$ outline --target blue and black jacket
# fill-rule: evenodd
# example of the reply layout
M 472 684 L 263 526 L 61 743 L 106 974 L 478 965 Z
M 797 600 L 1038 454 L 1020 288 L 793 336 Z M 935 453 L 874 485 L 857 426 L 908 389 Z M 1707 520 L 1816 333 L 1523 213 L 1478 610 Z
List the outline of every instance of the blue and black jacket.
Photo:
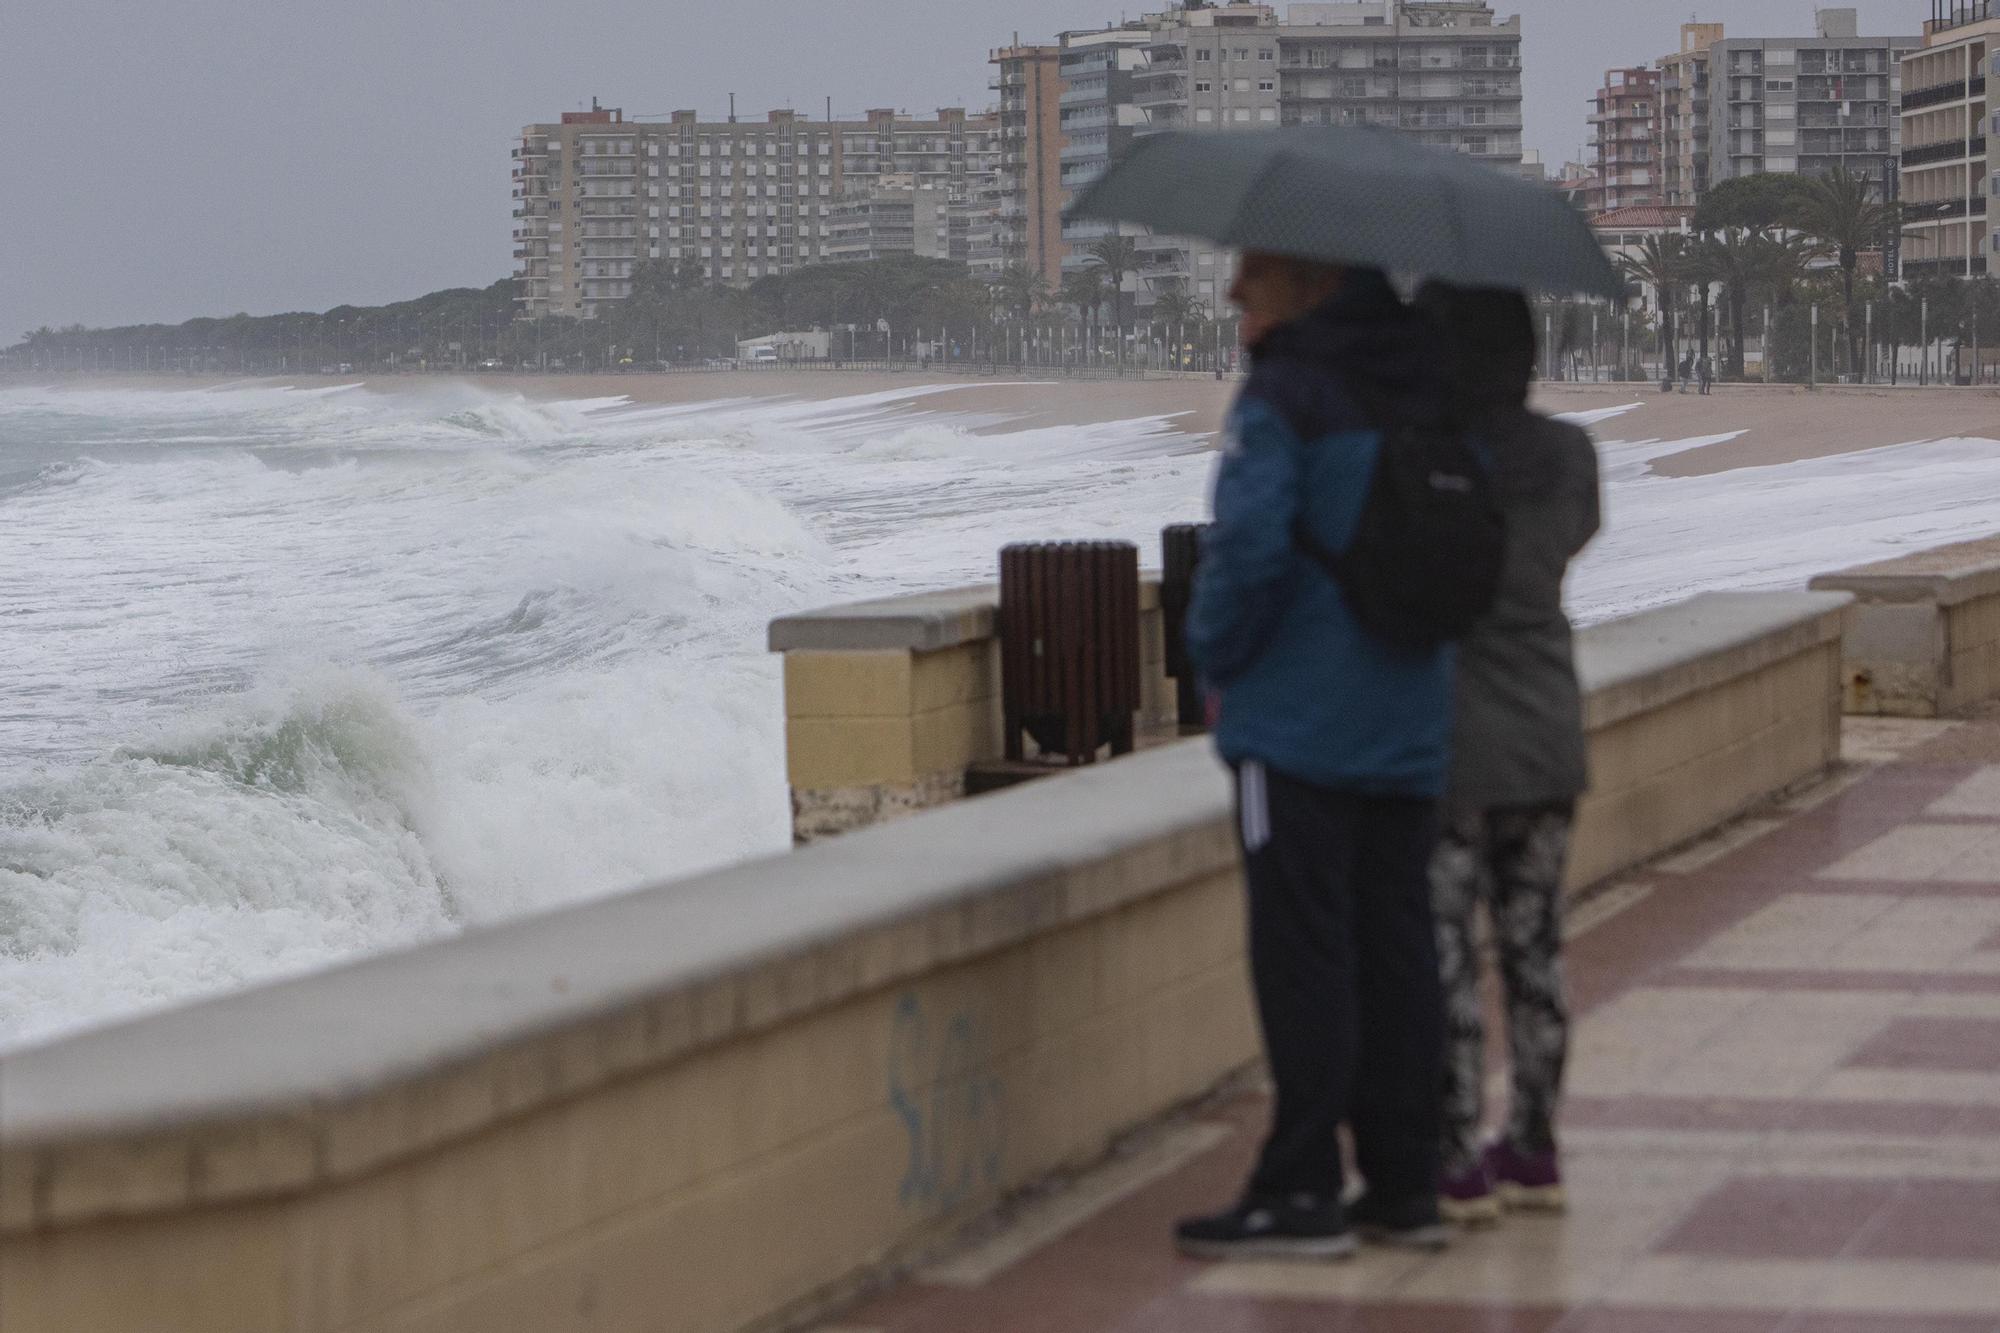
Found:
M 1357 270 L 1326 305 L 1269 335 L 1253 355 L 1251 375 L 1231 412 L 1214 495 L 1215 521 L 1206 538 L 1188 621 L 1188 649 L 1204 681 L 1223 695 L 1216 744 L 1231 763 L 1254 760 L 1302 782 L 1362 795 L 1436 797 L 1444 790 L 1451 730 L 1450 651 L 1398 648 L 1368 633 L 1356 621 L 1331 575 L 1298 547 L 1295 532 L 1302 524 L 1326 550 L 1341 552 L 1350 542 L 1381 451 L 1382 437 L 1369 414 L 1401 413 L 1414 422 L 1443 421 L 1447 410 L 1440 349 L 1427 319 L 1403 304 L 1381 274 Z

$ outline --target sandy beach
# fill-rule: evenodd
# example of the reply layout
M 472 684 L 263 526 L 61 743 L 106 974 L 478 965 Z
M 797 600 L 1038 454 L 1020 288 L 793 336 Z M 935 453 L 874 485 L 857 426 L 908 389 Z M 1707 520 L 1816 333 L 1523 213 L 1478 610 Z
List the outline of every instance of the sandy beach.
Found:
M 369 392 L 406 393 L 442 385 L 466 385 L 537 400 L 622 398 L 648 405 L 688 405 L 721 400 L 783 398 L 822 399 L 944 385 L 951 391 L 912 399 L 894 409 L 918 418 L 940 410 L 997 423 L 972 429 L 998 431 L 1152 418 L 1192 435 L 1211 436 L 1219 429 L 1237 385 L 1210 379 L 1036 379 L 1031 376 L 885 372 L 722 371 L 672 374 L 525 375 L 509 374 L 264 378 L 150 376 L 0 377 L 0 386 L 195 390 L 227 386 L 324 388 L 347 381 Z M 1661 476 L 1692 476 L 1917 441 L 1962 437 L 2000 438 L 2000 390 L 1946 388 L 1719 385 L 1711 396 L 1661 392 L 1651 384 L 1547 384 L 1536 390 L 1535 405 L 1547 412 L 1597 412 L 1631 406 L 1596 429 L 1601 439 L 1680 440 L 1727 434 L 1734 438 L 1660 459 L 1653 466 Z

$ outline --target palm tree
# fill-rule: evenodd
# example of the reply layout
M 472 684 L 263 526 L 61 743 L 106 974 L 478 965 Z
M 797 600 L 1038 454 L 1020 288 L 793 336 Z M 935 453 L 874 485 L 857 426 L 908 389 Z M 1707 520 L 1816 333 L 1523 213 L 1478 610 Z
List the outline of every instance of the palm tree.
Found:
M 1206 318 L 1206 306 L 1187 289 L 1183 282 L 1177 279 L 1165 282 L 1157 292 L 1152 310 L 1152 320 L 1168 331 L 1167 337 L 1174 337 L 1172 331 Z M 1177 338 L 1174 362 L 1178 364 L 1179 351 Z
M 1670 375 L 1677 356 L 1676 320 L 1677 294 L 1687 280 L 1687 237 L 1674 233 L 1663 233 L 1646 237 L 1636 254 L 1622 254 L 1616 259 L 1620 270 L 1630 279 L 1652 289 L 1661 321 L 1663 358 Z
M 1138 266 L 1138 247 L 1134 238 L 1120 234 L 1112 234 L 1101 238 L 1090 247 L 1089 254 L 1105 272 L 1113 308 L 1121 365 L 1124 357 L 1124 337 L 1126 325 L 1123 286 L 1124 278 Z
M 1859 250 L 1885 246 L 1885 237 L 1900 224 L 1900 206 L 1877 198 L 1878 186 L 1869 178 L 1838 167 L 1826 175 L 1805 181 L 1789 222 L 1836 253 L 1843 275 L 1843 293 L 1848 310 L 1853 309 L 1855 276 Z M 1850 364 L 1861 365 L 1860 331 L 1849 317 Z
M 1722 284 L 1728 321 L 1729 343 L 1725 360 L 1725 375 L 1740 380 L 1745 375 L 1746 311 L 1752 289 L 1766 280 L 1772 238 L 1765 232 L 1734 228 L 1727 228 L 1702 238 L 1699 246 L 1703 268 L 1711 280 Z
M 1683 263 L 1683 280 L 1692 286 L 1694 294 L 1694 312 L 1698 320 L 1699 357 L 1705 363 L 1710 353 L 1710 309 L 1713 285 L 1722 280 L 1716 271 L 1713 256 L 1707 244 L 1710 238 L 1699 233 L 1687 242 Z
M 1041 274 L 1017 264 L 1009 266 L 995 280 L 996 295 L 1000 297 L 1007 311 L 1023 324 L 1028 321 L 1036 307 L 1046 303 L 1049 296 L 1048 286 Z
M 1108 290 L 1105 269 L 1101 266 L 1093 266 L 1074 270 L 1063 278 L 1059 294 L 1063 301 L 1076 308 L 1083 326 L 1087 343 L 1093 342 L 1091 335 Z

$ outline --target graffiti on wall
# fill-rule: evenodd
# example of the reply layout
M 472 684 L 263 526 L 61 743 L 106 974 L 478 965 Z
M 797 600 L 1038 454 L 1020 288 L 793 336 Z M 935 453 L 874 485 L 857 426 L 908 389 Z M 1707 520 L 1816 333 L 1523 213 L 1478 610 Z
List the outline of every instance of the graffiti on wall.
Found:
M 1003 1083 L 995 1071 L 993 1045 L 988 1025 L 968 1011 L 956 1011 L 934 1019 L 913 991 L 901 996 L 894 1013 L 888 1072 L 888 1103 L 905 1128 L 909 1159 L 898 1191 L 905 1206 L 947 1210 L 978 1189 L 999 1183 L 1004 1152 Z

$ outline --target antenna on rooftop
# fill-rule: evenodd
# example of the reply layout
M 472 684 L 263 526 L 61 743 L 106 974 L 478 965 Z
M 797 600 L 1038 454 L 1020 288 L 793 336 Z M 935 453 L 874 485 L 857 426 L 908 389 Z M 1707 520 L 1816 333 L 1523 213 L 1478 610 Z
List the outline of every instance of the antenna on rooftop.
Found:
M 736 99 L 736 94 L 732 91 L 729 95 L 729 123 L 733 124 L 737 122 Z

